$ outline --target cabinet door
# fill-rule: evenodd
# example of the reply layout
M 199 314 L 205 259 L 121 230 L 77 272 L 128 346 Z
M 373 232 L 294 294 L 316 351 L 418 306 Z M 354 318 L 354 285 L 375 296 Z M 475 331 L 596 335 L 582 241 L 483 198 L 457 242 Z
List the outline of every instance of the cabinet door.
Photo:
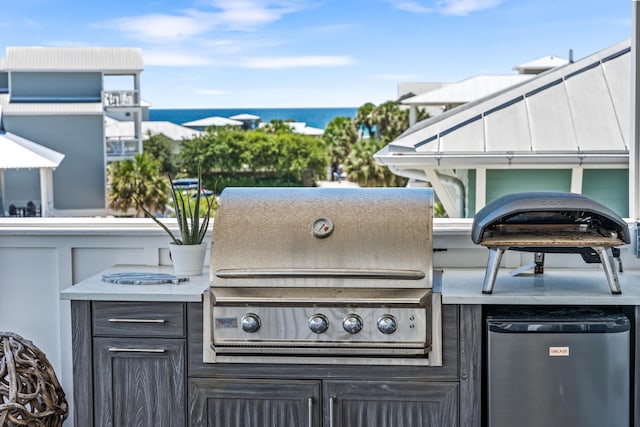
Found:
M 320 427 L 320 381 L 235 380 L 189 379 L 189 426 L 224 427 Z
M 371 426 L 382 427 L 450 427 L 458 425 L 458 383 L 413 382 L 409 381 L 397 382 L 339 381 L 325 381 L 323 394 L 325 405 L 325 426 L 336 427 L 367 427 Z
M 95 426 L 132 427 L 185 426 L 185 340 L 149 338 L 142 339 L 125 338 L 94 338 L 94 352 Z

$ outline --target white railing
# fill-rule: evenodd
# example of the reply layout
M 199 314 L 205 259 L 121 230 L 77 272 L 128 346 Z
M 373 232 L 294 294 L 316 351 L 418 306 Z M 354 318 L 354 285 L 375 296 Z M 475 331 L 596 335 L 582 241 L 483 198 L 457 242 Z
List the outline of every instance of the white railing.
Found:
M 102 94 L 103 105 L 108 108 L 111 107 L 140 107 L 140 101 L 139 92 L 136 90 L 115 90 L 111 91 L 103 91 Z
M 134 137 L 106 137 L 106 149 L 107 157 L 119 157 L 117 158 L 126 157 L 131 157 L 139 152 L 139 144 L 138 140 Z

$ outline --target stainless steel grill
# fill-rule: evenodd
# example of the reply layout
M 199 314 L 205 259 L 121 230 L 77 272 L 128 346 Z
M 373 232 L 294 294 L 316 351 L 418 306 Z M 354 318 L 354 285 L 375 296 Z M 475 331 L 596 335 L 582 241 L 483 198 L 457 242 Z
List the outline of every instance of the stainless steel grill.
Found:
M 507 250 L 527 251 L 536 253 L 536 272 L 542 273 L 545 253 L 578 253 L 586 263 L 601 263 L 611 291 L 615 294 L 622 293 L 613 259 L 619 257 L 619 251 L 616 247 L 630 242 L 629 228 L 624 220 L 608 208 L 586 196 L 573 193 L 555 192 L 529 192 L 506 195 L 494 201 L 476 214 L 472 228 L 472 239 L 474 243 L 486 246 L 489 250 L 489 257 L 483 287 L 483 293 L 492 293 L 503 253 Z
M 440 364 L 440 300 L 432 285 L 432 227 L 433 195 L 430 189 L 407 189 L 227 188 L 222 194 L 213 229 L 211 252 L 211 288 L 205 298 L 205 363 L 273 363 L 416 364 L 427 365 Z

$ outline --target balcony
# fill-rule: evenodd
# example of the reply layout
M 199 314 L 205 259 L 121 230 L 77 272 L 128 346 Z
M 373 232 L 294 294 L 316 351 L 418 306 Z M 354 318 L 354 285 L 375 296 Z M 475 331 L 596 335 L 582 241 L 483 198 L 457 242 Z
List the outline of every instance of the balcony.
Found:
M 140 153 L 139 146 L 139 142 L 134 136 L 126 137 L 118 136 L 120 137 L 106 137 L 106 153 L 108 161 L 117 160 L 121 160 L 133 158 L 134 155 Z
M 141 105 L 140 100 L 139 91 L 135 90 L 116 90 L 112 91 L 102 91 L 102 97 L 104 108 L 139 108 Z

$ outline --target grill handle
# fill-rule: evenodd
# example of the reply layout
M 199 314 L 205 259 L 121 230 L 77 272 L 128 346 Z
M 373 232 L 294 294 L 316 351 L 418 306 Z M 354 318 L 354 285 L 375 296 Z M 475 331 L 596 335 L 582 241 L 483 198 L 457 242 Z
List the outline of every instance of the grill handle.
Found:
M 124 352 L 145 353 L 165 353 L 167 349 L 160 348 L 156 349 L 150 348 L 126 348 L 110 347 L 108 352 Z
M 109 317 L 108 322 L 113 323 L 164 323 L 167 322 L 163 319 L 139 319 L 117 318 L 110 318 Z
M 386 269 L 297 269 L 275 268 L 273 269 L 220 269 L 216 271 L 216 276 L 223 279 L 254 278 L 317 278 L 321 277 L 328 278 L 380 279 L 405 280 L 419 280 L 425 278 L 425 272 L 418 270 Z

